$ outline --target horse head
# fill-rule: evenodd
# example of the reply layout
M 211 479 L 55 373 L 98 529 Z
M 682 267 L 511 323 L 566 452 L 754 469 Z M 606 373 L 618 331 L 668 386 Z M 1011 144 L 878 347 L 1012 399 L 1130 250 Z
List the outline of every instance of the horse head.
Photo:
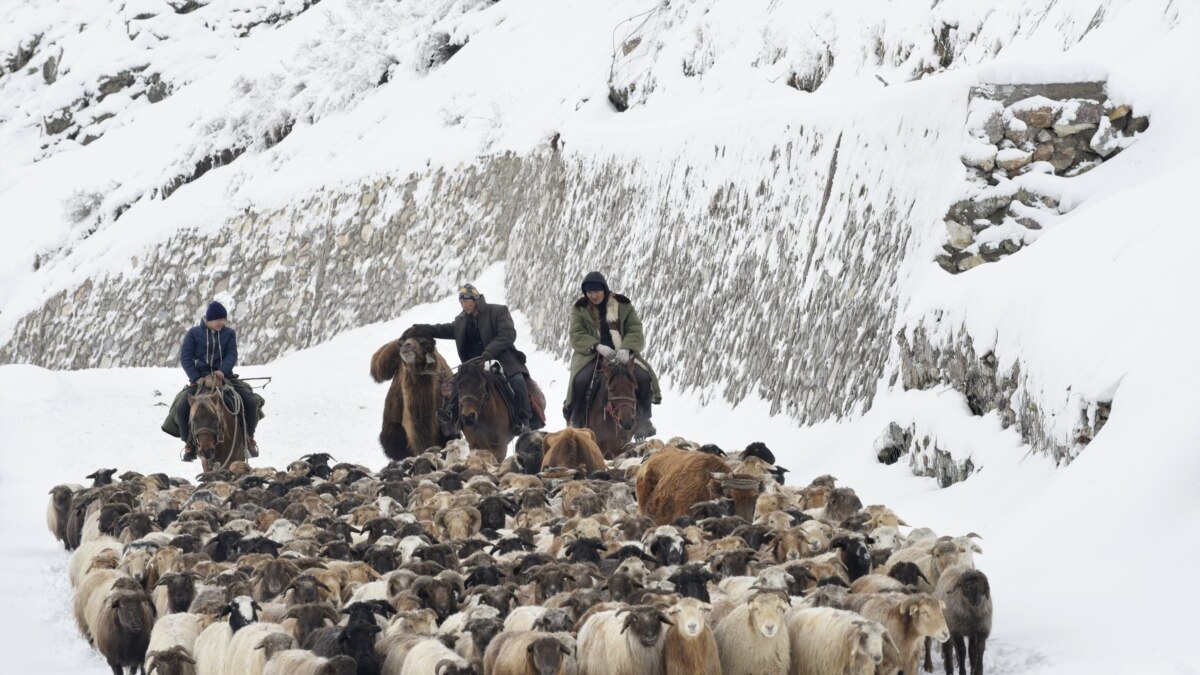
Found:
M 637 384 L 633 369 L 635 367 L 632 363 L 624 364 L 617 362 L 609 362 L 602 359 L 600 365 L 601 371 L 603 375 L 607 401 L 605 408 L 606 415 L 612 418 L 620 428 L 627 431 L 633 428 L 636 418 L 636 398 Z
M 221 413 L 221 390 L 214 388 L 205 389 L 202 385 L 197 394 L 189 394 L 188 399 L 190 404 L 189 425 L 196 444 L 196 451 L 202 458 L 211 459 L 215 453 L 216 447 L 226 435 L 224 427 L 224 419 Z
M 491 388 L 486 369 L 480 361 L 468 361 L 459 366 L 457 380 L 459 396 L 460 420 L 464 426 L 471 427 L 475 425 L 490 399 L 491 393 Z
M 438 365 L 435 342 L 432 338 L 420 337 L 412 337 L 402 341 L 400 348 L 400 358 L 407 367 L 423 375 L 432 375 L 437 373 Z

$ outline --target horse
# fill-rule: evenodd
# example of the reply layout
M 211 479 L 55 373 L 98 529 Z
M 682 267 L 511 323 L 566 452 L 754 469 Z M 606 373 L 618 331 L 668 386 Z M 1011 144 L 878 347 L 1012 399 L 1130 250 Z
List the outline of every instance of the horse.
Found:
M 598 357 L 597 374 L 602 378 L 602 385 L 590 402 L 586 417 L 585 426 L 593 431 L 599 446 L 606 459 L 613 459 L 631 441 L 636 420 L 636 398 L 637 384 L 633 369 L 634 363 L 623 364 Z
M 384 453 L 390 460 L 401 460 L 421 453 L 432 446 L 441 446 L 449 439 L 443 436 L 439 427 L 436 412 L 443 398 L 442 384 L 450 378 L 449 366 L 437 351 L 433 338 L 415 337 L 388 342 L 376 351 L 371 360 L 370 372 L 377 384 L 391 379 L 391 384 L 385 400 L 382 428 L 378 438 Z
M 202 463 L 203 471 L 207 472 L 228 466 L 232 461 L 245 460 L 248 456 L 246 451 L 247 437 L 241 409 L 242 400 L 223 379 L 215 375 L 208 375 L 199 380 L 196 393 L 187 395 L 190 405 L 189 422 L 191 440 Z
M 459 397 L 460 419 L 465 438 L 472 449 L 485 449 L 491 452 L 499 463 L 505 459 L 507 448 L 512 439 L 509 405 L 499 389 L 504 385 L 499 382 L 500 375 L 490 371 L 479 361 L 467 361 L 458 368 L 457 382 Z

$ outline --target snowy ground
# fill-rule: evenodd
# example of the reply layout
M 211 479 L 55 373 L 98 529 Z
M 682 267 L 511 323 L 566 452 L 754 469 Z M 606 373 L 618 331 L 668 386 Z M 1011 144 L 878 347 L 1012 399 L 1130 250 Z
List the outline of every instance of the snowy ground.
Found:
M 1194 417 L 1200 397 L 1176 385 L 1179 372 L 1198 372 L 1195 355 L 1173 354 L 1168 348 L 1122 382 L 1109 424 L 1075 463 L 1058 471 L 1039 456 L 1026 456 L 1014 431 L 1001 431 L 994 417 L 971 417 L 961 396 L 949 390 L 882 395 L 872 411 L 854 420 L 801 429 L 765 413 L 766 405 L 747 403 L 732 409 L 701 394 L 669 391 L 655 418 L 663 436 L 679 435 L 736 449 L 753 440 L 765 440 L 790 471 L 790 484 L 830 472 L 859 493 L 866 503 L 887 503 L 911 523 L 947 533 L 979 532 L 986 553 L 978 562 L 991 578 L 997 618 L 987 658 L 990 673 L 1197 673 L 1200 662 L 1188 641 L 1198 625 L 1194 612 L 1200 598 L 1195 585 L 1176 587 L 1174 579 L 1190 575 L 1200 555 L 1200 506 L 1194 486 L 1200 475 L 1200 431 Z M 49 488 L 105 467 L 190 476 L 198 467 L 177 462 L 179 443 L 157 429 L 172 395 L 183 376 L 176 369 L 125 369 L 55 372 L 24 365 L 0 366 L 0 590 L 7 611 L 0 613 L 0 653 L 5 655 L 4 673 L 107 673 L 107 666 L 77 635 L 71 618 L 65 554 L 46 530 L 43 517 Z M 454 298 L 413 309 L 397 319 L 352 331 L 316 348 L 293 354 L 267 365 L 238 369 L 243 376 L 269 375 L 267 418 L 261 424 L 262 463 L 279 466 L 305 452 L 328 451 L 338 459 L 379 467 L 385 462 L 376 440 L 385 387 L 372 382 L 366 371 L 371 352 L 413 322 L 448 321 L 458 310 Z M 969 446 L 982 470 L 964 483 L 940 491 L 933 480 L 912 477 L 901 463 L 887 468 L 873 461 L 872 443 L 887 419 L 918 419 L 955 443 Z M 544 353 L 530 352 L 530 366 L 555 409 L 564 391 L 566 363 Z M 495 302 L 503 299 L 503 269 L 497 266 L 476 283 Z

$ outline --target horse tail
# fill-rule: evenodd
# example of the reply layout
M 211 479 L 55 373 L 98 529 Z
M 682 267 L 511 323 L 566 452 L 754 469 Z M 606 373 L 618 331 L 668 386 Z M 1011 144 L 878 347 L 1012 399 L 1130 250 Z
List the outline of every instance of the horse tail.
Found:
M 400 366 L 400 341 L 390 341 L 376 351 L 371 360 L 371 375 L 376 382 L 380 383 L 390 380 L 396 376 Z

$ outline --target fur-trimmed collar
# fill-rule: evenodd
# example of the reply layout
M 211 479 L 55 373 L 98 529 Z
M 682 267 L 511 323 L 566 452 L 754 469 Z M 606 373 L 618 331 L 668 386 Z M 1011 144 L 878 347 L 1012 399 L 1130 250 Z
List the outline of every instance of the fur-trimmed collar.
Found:
M 627 297 L 621 294 L 614 293 L 610 293 L 610 299 L 616 299 L 616 301 L 622 304 L 631 304 L 631 300 Z M 587 307 L 589 303 L 585 294 L 574 304 L 575 307 L 580 308 Z

